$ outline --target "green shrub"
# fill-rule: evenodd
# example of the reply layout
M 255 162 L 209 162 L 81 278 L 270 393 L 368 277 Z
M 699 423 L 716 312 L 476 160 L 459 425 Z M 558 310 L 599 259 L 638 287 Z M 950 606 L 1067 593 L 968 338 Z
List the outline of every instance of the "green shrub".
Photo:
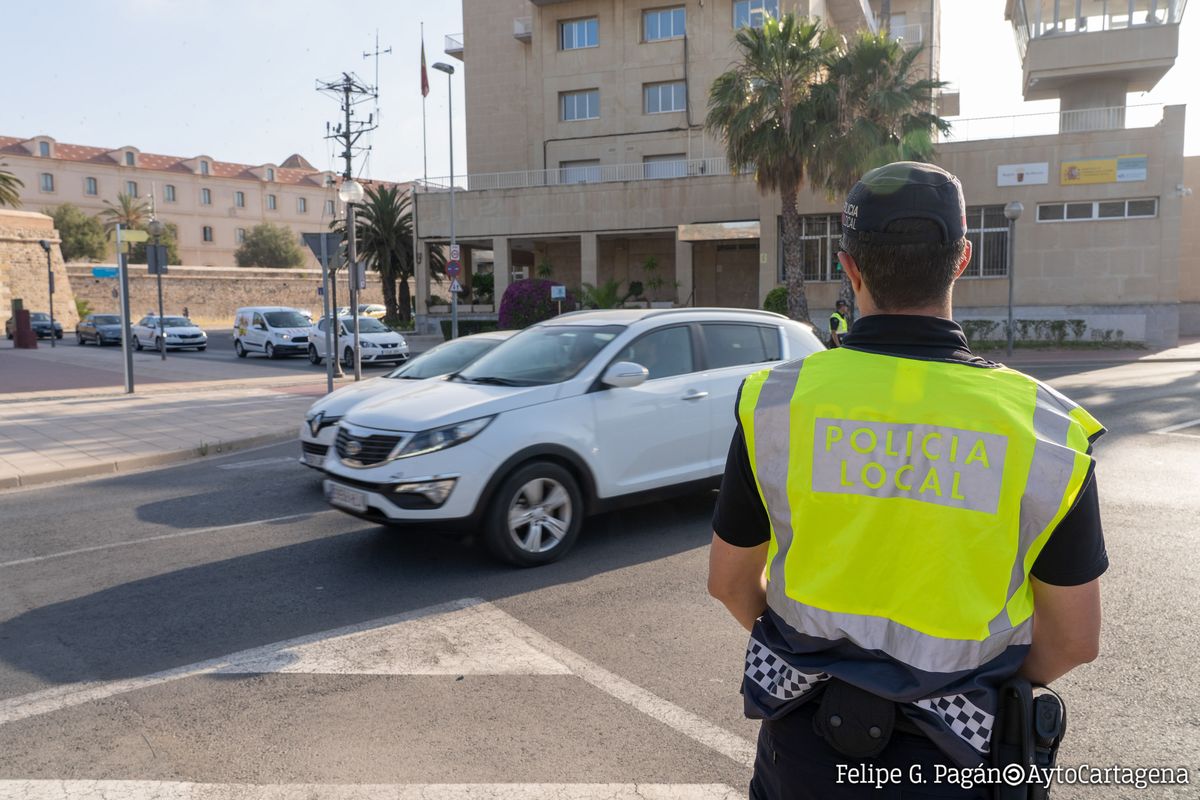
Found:
M 462 336 L 491 331 L 500 330 L 497 322 L 490 320 L 460 320 L 458 324 L 459 335 Z M 441 319 L 440 324 L 443 338 L 448 341 L 451 337 L 451 320 L 445 319 Z
M 763 304 L 763 309 L 769 311 L 785 315 L 787 314 L 787 289 L 783 286 L 778 286 L 768 292 Z

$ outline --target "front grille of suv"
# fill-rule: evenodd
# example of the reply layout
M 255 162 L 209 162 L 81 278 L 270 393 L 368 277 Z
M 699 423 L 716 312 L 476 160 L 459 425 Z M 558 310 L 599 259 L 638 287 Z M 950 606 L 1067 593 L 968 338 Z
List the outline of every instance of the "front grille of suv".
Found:
M 328 450 L 328 446 L 323 444 L 313 442 L 301 441 L 302 453 L 320 456 L 325 456 Z
M 342 427 L 338 432 L 335 445 L 337 454 L 346 465 L 353 466 L 371 466 L 385 461 L 401 440 L 403 436 L 378 434 L 370 435 L 357 435 Z

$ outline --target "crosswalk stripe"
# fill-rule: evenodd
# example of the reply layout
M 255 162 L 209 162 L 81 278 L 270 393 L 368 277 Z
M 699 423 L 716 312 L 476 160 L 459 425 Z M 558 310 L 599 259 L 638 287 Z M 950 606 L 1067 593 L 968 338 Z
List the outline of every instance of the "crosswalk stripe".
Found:
M 265 785 L 144 781 L 82 780 L 0 780 L 0 800 L 315 800 L 491 800 L 737 800 L 745 795 L 723 784 L 542 784 L 497 783 L 493 784 L 299 784 Z

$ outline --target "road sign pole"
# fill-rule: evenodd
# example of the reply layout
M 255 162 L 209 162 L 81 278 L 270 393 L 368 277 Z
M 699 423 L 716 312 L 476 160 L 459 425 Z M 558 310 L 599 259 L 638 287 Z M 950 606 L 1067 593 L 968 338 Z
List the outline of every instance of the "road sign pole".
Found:
M 133 373 L 130 311 L 129 290 L 127 260 L 122 252 L 122 230 L 120 224 L 116 224 L 115 233 L 120 291 L 120 304 L 122 331 L 122 343 L 124 358 L 124 382 L 125 393 L 130 394 L 134 393 L 134 377 Z
M 158 313 L 159 345 L 161 361 L 166 361 L 164 315 L 162 281 L 162 273 L 165 266 L 165 258 L 160 258 L 161 254 L 156 243 L 146 247 L 148 254 L 153 252 L 153 256 L 147 256 L 154 260 L 157 286 Z M 157 236 L 154 241 L 157 242 Z
M 333 391 L 335 359 L 331 356 L 334 352 L 333 337 L 334 326 L 337 324 L 336 315 L 331 313 L 329 286 L 329 267 L 328 234 L 322 233 L 320 239 L 320 260 L 322 275 L 323 320 L 325 324 L 325 351 L 327 355 L 326 362 L 327 394 Z

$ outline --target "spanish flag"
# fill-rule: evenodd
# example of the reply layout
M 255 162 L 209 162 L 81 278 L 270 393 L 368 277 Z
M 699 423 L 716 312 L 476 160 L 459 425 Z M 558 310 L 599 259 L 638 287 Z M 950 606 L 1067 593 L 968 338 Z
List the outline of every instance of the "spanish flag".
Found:
M 426 64 L 425 50 L 423 40 L 422 38 L 421 49 L 421 93 L 424 98 L 429 94 L 429 83 Z

